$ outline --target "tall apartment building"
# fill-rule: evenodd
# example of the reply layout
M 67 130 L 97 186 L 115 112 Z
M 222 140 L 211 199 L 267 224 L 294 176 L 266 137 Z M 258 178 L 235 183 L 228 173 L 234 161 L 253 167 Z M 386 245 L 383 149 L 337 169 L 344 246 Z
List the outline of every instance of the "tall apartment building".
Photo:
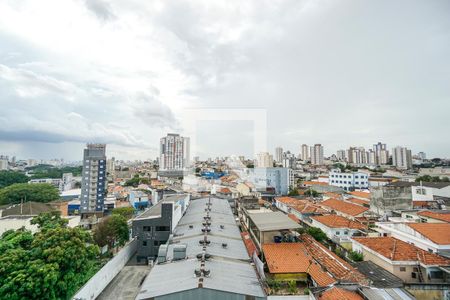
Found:
M 346 151 L 344 150 L 337 150 L 337 153 L 336 158 L 340 161 L 346 161 Z
M 412 159 L 411 150 L 410 150 L 405 147 L 398 146 L 392 149 L 392 164 L 399 169 L 404 169 L 404 170 L 412 168 Z
M 256 165 L 256 167 L 261 168 L 272 168 L 273 166 L 273 156 L 267 152 L 261 152 L 257 154 Z
M 106 191 L 106 144 L 87 144 L 87 148 L 84 149 L 81 187 L 80 210 L 82 218 L 90 214 L 102 214 L 104 209 L 104 202 Z
M 178 134 L 168 134 L 167 136 L 160 139 L 160 151 L 159 170 L 183 170 L 189 166 L 190 162 L 190 139 L 187 137 L 183 137 Z
M 426 158 L 426 153 L 424 152 L 419 152 L 417 155 L 418 158 L 422 160 L 425 160 Z
M 0 170 L 8 170 L 8 160 L 6 159 L 1 158 L 0 161 Z
M 322 165 L 324 162 L 324 155 L 323 151 L 324 149 L 322 145 L 320 144 L 315 144 L 315 145 L 310 147 L 310 154 L 311 164 L 314 165 Z
M 301 159 L 304 161 L 308 161 L 310 158 L 309 152 L 309 148 L 308 145 L 304 144 L 301 147 Z
M 373 145 L 373 151 L 375 152 L 376 158 L 376 164 L 380 165 L 384 165 L 388 163 L 389 159 L 389 152 L 388 152 L 386 144 L 384 144 L 380 142 L 377 142 L 379 143 Z
M 282 147 L 279 147 L 275 148 L 275 160 L 277 163 L 281 163 L 283 159 L 283 149 Z

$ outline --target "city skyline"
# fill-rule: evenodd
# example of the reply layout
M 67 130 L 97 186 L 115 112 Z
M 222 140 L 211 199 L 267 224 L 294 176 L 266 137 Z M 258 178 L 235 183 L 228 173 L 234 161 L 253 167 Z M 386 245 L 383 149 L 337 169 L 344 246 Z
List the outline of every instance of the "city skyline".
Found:
M 181 125 L 185 110 L 206 108 L 225 109 L 257 108 L 267 110 L 267 151 L 280 145 L 297 153 L 301 144 L 323 143 L 326 155 L 352 145 L 370 145 L 379 139 L 393 147 L 399 145 L 407 147 L 415 152 L 424 151 L 431 157 L 449 157 L 450 143 L 445 137 L 449 123 L 445 112 L 450 111 L 449 60 L 450 44 L 446 35 L 450 24 L 448 0 L 429 3 L 411 1 L 395 4 L 379 1 L 362 4 L 356 1 L 342 3 L 322 1 L 228 3 L 172 2 L 67 1 L 58 4 L 48 1 L 24 1 L 18 2 L 0 2 L 0 42 L 2 46 L 0 64 L 0 103 L 3 107 L 0 122 L 0 148 L 3 153 L 23 157 L 59 157 L 75 160 L 86 142 L 107 143 L 110 156 L 146 159 L 158 156 L 158 139 L 168 131 L 187 135 Z M 253 124 L 244 120 L 239 122 L 213 121 L 201 125 L 198 133 L 203 153 L 210 156 L 233 154 L 253 155 L 251 139 Z

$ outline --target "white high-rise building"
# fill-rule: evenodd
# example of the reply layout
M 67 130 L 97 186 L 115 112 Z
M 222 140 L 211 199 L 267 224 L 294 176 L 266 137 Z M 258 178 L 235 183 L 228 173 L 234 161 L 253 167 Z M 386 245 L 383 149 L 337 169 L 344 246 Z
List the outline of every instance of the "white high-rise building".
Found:
M 310 147 L 310 152 L 311 164 L 314 165 L 323 165 L 324 161 L 324 149 L 322 145 L 320 144 L 315 144 L 315 145 Z
M 426 158 L 426 153 L 424 152 L 419 152 L 417 155 L 418 158 L 422 160 L 425 160 Z
M 0 159 L 0 170 L 8 170 L 8 160 L 6 159 L 2 159 L 4 158 Z
M 282 147 L 279 147 L 275 148 L 275 160 L 277 163 L 281 163 L 283 159 L 283 149 Z
M 304 161 L 308 161 L 310 158 L 309 152 L 309 148 L 308 145 L 304 144 L 301 147 L 301 159 Z
M 267 152 L 261 152 L 257 154 L 256 165 L 256 167 L 261 168 L 272 168 L 273 166 L 273 156 Z
M 346 151 L 344 150 L 337 150 L 337 154 L 336 156 L 339 161 L 346 161 Z
M 392 164 L 399 169 L 404 169 L 404 170 L 412 168 L 412 159 L 411 150 L 410 150 L 405 147 L 398 146 L 392 149 Z
M 389 152 L 388 152 L 386 144 L 384 144 L 380 142 L 377 142 L 379 143 L 373 145 L 373 151 L 374 151 L 376 156 L 376 160 L 375 163 L 379 165 L 384 165 L 388 163 L 389 159 Z
M 160 152 L 159 169 L 164 171 L 171 170 L 183 170 L 189 166 L 190 162 L 190 139 L 187 137 L 183 137 L 178 134 L 168 134 L 167 136 L 160 139 Z

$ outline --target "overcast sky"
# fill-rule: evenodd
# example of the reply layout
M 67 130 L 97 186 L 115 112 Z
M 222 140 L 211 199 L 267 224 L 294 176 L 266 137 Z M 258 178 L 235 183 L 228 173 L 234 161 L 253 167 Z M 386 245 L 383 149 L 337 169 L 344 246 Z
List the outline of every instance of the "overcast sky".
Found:
M 19 157 L 81 159 L 83 145 L 87 142 L 108 142 L 108 155 L 126 159 L 156 158 L 160 136 L 168 132 L 183 132 L 182 120 L 184 110 L 206 108 L 265 109 L 267 113 L 267 139 L 270 152 L 279 145 L 298 154 L 301 144 L 323 143 L 326 156 L 353 145 L 369 147 L 380 140 L 389 146 L 406 145 L 415 153 L 425 151 L 429 157 L 450 157 L 450 1 L 391 1 L 338 1 L 334 0 L 288 1 L 267 0 L 225 1 L 63 0 L 0 0 L 0 153 Z M 235 154 L 253 155 L 253 124 L 249 121 L 199 121 L 197 135 L 198 148 L 202 157 Z

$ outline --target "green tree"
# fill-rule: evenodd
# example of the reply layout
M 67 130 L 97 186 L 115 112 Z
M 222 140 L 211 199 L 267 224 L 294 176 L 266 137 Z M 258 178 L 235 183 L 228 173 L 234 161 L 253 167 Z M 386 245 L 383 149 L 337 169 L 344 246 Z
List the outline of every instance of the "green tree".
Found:
M 137 174 L 135 175 L 134 176 L 134 177 L 128 180 L 123 184 L 126 186 L 130 186 L 137 187 L 139 185 L 140 181 L 139 175 Z
M 123 245 L 128 241 L 129 237 L 129 231 L 127 221 L 123 216 L 116 214 L 111 215 L 111 216 L 103 218 L 101 222 L 96 227 L 93 234 L 94 240 L 98 246 L 102 247 L 108 245 L 109 249 L 113 248 L 116 244 Z
M 290 189 L 290 192 L 289 190 L 288 196 L 298 196 L 299 194 L 298 189 L 294 188 L 295 189 Z
M 33 218 L 30 223 L 34 225 L 34 224 L 38 225 L 38 228 L 42 231 L 50 229 L 56 229 L 54 228 L 64 227 L 68 224 L 68 220 L 66 219 L 61 218 L 61 214 L 60 211 L 51 211 L 53 212 L 42 213 L 39 215 Z
M 309 227 L 306 232 L 310 235 L 316 240 L 319 242 L 321 242 L 327 239 L 327 237 L 325 233 L 319 228 L 315 227 Z
M 13 171 L 7 171 L 3 170 L 5 171 L 0 171 L 0 189 L 11 185 L 17 183 L 25 183 L 29 181 L 29 178 L 24 174 L 19 172 Z
M 93 245 L 90 233 L 80 228 L 70 228 L 62 221 L 60 216 L 56 214 L 47 214 L 34 219 L 33 223 L 38 225 L 40 229 L 34 236 L 27 230 L 8 231 L 3 234 L 0 240 L 0 286 L 0 299 L 69 299 L 99 268 L 97 261 L 99 250 L 97 246 Z
M 450 180 L 448 177 L 445 177 L 441 178 L 438 176 L 422 175 L 424 176 L 417 177 L 415 181 L 418 182 L 449 182 Z
M 135 210 L 134 209 L 133 207 L 120 207 L 112 209 L 112 213 L 114 215 L 120 215 L 124 217 L 124 218 L 128 220 L 132 218 L 134 215 Z
M 288 281 L 288 290 L 290 294 L 296 294 L 298 291 L 297 284 L 295 280 L 292 280 Z
M 307 196 L 317 197 L 321 194 L 316 191 L 312 189 L 309 189 L 305 191 L 304 195 Z
M 19 203 L 22 201 L 47 202 L 53 201 L 59 199 L 59 192 L 57 188 L 50 184 L 42 183 L 36 184 L 18 183 L 6 187 L 0 190 L 0 204 Z
M 357 262 L 362 261 L 363 259 L 363 254 L 359 252 L 354 251 L 350 251 L 349 254 L 349 258 L 354 261 Z

